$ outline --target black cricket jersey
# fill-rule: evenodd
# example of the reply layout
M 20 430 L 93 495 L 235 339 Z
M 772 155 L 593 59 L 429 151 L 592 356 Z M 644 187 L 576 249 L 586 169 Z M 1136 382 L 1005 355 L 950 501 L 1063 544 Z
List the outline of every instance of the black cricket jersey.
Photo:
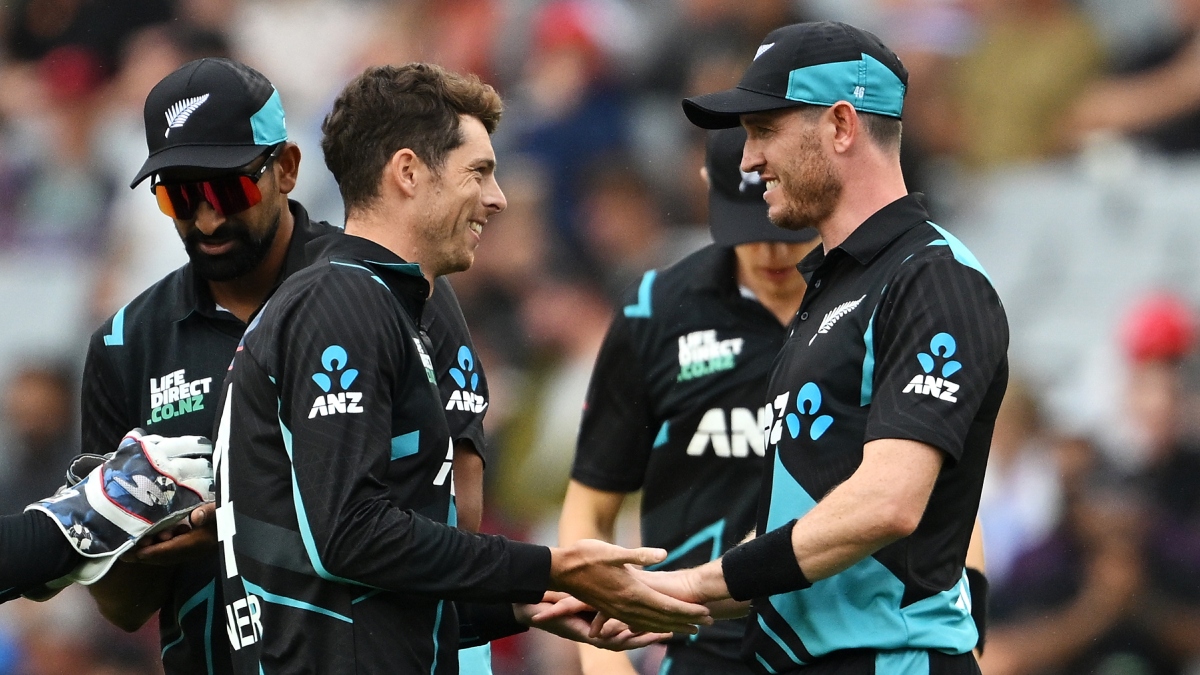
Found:
M 670 554 L 660 569 L 685 569 L 713 560 L 741 541 L 754 527 L 764 465 L 765 393 L 771 366 L 788 333 L 775 316 L 756 300 L 742 296 L 736 280 L 736 263 L 733 249 L 710 245 L 668 268 L 649 272 L 626 295 L 627 304 L 616 314 L 597 359 L 589 387 L 571 478 L 593 488 L 617 493 L 644 489 L 641 518 L 643 545 L 666 548 Z M 698 650 L 737 660 L 745 621 L 733 620 L 702 628 L 695 640 L 680 638 Z
M 764 533 L 802 516 L 860 466 L 865 442 L 888 438 L 920 441 L 941 450 L 946 458 L 921 521 L 913 534 L 887 546 L 840 573 L 802 590 L 754 600 L 744 651 L 745 659 L 768 674 L 846 658 L 882 673 L 924 672 L 934 655 L 963 655 L 961 672 L 977 672 L 969 654 L 977 640 L 964 564 L 979 500 L 995 418 L 1007 383 L 1008 322 L 999 298 L 979 262 L 959 240 L 933 223 L 917 198 L 910 194 L 877 211 L 827 256 L 820 247 L 799 264 L 810 285 L 771 376 L 767 401 L 772 420 L 768 441 L 768 474 L 760 506 L 757 532 Z M 853 649 L 878 650 L 877 659 L 862 659 Z
M 156 283 L 118 311 L 90 337 L 81 391 L 82 447 L 89 452 L 110 452 L 131 428 L 140 427 L 150 433 L 166 436 L 197 435 L 211 437 L 222 382 L 246 325 L 232 314 L 216 307 L 207 286 L 188 263 Z M 217 580 L 217 557 L 215 552 L 174 568 L 168 602 L 160 608 L 159 617 L 163 664 L 167 675 L 211 675 L 232 672 L 227 643 L 220 625 L 221 590 Z M 312 221 L 300 203 L 288 201 L 295 224 L 280 279 L 285 278 L 306 266 L 305 247 L 310 240 L 338 229 L 321 221 Z
M 248 329 L 236 354 L 223 396 L 216 443 L 219 540 L 226 605 L 222 608 L 236 672 L 248 675 L 287 673 L 456 673 L 459 627 L 454 599 L 488 603 L 539 601 L 549 580 L 549 549 L 454 529 L 451 495 L 452 444 L 430 352 L 418 329 L 429 287 L 418 268 L 371 241 L 342 234 L 327 241 L 326 257 L 285 281 Z

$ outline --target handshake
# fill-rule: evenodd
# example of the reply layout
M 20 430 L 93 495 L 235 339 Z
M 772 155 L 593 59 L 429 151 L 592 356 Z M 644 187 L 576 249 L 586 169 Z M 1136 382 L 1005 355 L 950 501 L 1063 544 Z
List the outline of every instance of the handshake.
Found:
M 568 547 L 552 549 L 550 583 L 552 589 L 540 604 L 514 606 L 519 622 L 577 641 L 616 651 L 636 648 L 667 639 L 674 633 L 695 634 L 701 625 L 712 625 L 714 618 L 727 618 L 745 613 L 747 605 L 723 603 L 704 604 L 708 601 L 698 583 L 700 577 L 693 573 L 703 569 L 663 572 L 644 571 L 642 567 L 662 562 L 667 554 L 665 550 L 650 548 L 627 549 L 593 539 L 584 539 Z M 719 561 L 704 566 L 716 566 L 720 565 Z M 721 596 L 714 593 L 712 600 Z

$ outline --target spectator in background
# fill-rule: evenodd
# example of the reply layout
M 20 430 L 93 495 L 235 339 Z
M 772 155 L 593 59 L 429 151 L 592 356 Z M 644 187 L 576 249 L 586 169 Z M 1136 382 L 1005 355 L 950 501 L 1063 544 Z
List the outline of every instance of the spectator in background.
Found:
M 1016 557 L 1047 536 L 1061 518 L 1062 498 L 1057 465 L 1039 415 L 1036 402 L 1023 382 L 1012 378 L 996 420 L 979 511 L 983 532 L 989 583 L 1002 587 Z
M 4 394 L 4 417 L 12 439 L 4 449 L 7 455 L 0 481 L 0 514 L 20 513 L 26 505 L 53 493 L 63 482 L 66 467 L 71 458 L 79 452 L 76 430 L 74 398 L 77 384 L 70 368 L 57 364 L 23 366 L 11 379 Z
M 1045 159 L 1063 150 L 1059 127 L 1071 104 L 1101 72 L 1103 54 L 1098 37 L 1084 15 L 1067 0 L 971 0 L 978 12 L 979 32 L 973 49 L 958 63 L 951 106 L 955 114 L 941 131 L 941 149 L 957 156 L 968 166 L 983 169 Z
M 1071 108 L 1065 130 L 1070 141 L 1077 144 L 1085 141 L 1089 135 L 1106 132 L 1141 138 L 1163 153 L 1200 152 L 1200 0 L 1172 0 L 1180 30 L 1177 35 L 1118 66 L 1114 74 L 1089 86 L 1082 96 Z
M 96 53 L 80 45 L 66 45 L 55 48 L 30 67 L 6 67 L 0 106 L 7 123 L 0 132 L 0 249 L 60 254 L 84 254 L 98 247 L 114 189 L 113 182 L 94 165 L 92 141 L 101 101 L 102 87 L 108 74 Z
M 672 264 L 710 241 L 707 231 L 690 240 L 681 231 L 667 224 L 656 195 L 633 167 L 628 157 L 608 157 L 592 167 L 583 183 L 585 187 L 578 215 L 582 239 L 598 277 L 611 297 L 617 297 L 647 270 Z
M 1068 439 L 1056 446 L 1056 455 L 1063 472 L 1064 517 L 1047 537 L 1017 557 L 1004 584 L 994 586 L 990 604 L 991 626 L 986 650 L 979 662 L 983 675 L 1100 675 L 1111 673 L 1150 675 L 1177 675 L 1181 669 L 1147 625 L 1141 612 L 1149 581 L 1140 548 L 1146 516 L 1136 497 L 1100 466 L 1094 449 L 1083 439 Z
M 523 81 L 513 100 L 508 118 L 515 123 L 509 132 L 516 149 L 541 162 L 549 177 L 549 210 L 551 227 L 569 248 L 579 253 L 583 246 L 577 209 L 581 201 L 585 171 L 597 159 L 626 146 L 628 119 L 625 96 L 610 73 L 608 58 L 595 31 L 603 29 L 592 17 L 596 9 L 584 0 L 555 0 L 542 7 L 534 17 L 531 53 L 526 63 Z
M 1195 353 L 1196 321 L 1193 309 L 1176 297 L 1164 294 L 1150 297 L 1137 306 L 1125 322 L 1122 339 L 1130 365 L 1126 407 L 1144 443 L 1147 461 L 1138 478 L 1148 503 L 1145 551 L 1148 578 L 1152 580 L 1153 601 L 1152 630 L 1175 658 L 1200 666 L 1200 489 L 1200 443 L 1185 436 L 1183 414 L 1186 397 L 1182 362 Z

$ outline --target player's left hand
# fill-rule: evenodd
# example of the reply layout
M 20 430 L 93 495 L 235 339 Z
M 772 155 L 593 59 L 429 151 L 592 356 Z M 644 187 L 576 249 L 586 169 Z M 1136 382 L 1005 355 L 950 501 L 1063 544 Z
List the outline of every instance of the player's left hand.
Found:
M 608 619 L 598 630 L 592 631 L 592 623 L 597 612 L 589 605 L 565 593 L 548 591 L 540 604 L 514 604 L 514 611 L 519 622 L 577 642 L 585 643 L 612 651 L 622 651 L 642 647 L 671 638 L 671 633 L 638 632 L 631 630 L 627 624 L 614 619 Z
M 216 550 L 217 544 L 217 536 L 215 512 L 216 507 L 215 503 L 206 503 L 192 510 L 188 517 L 173 528 L 144 539 L 133 550 L 122 557 L 124 561 L 166 566 L 175 565 L 192 559 L 197 555 Z

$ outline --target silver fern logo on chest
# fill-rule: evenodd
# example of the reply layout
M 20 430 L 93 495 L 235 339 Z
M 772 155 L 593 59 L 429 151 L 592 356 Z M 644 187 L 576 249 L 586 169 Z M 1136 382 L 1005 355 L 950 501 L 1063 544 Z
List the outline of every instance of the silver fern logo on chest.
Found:
M 842 303 L 828 312 L 823 319 L 817 331 L 809 341 L 810 347 L 818 335 L 827 334 L 839 320 L 853 311 L 862 303 L 866 296 L 865 294 L 858 299 Z
M 170 107 L 165 113 L 167 123 L 167 127 L 165 137 L 169 137 L 171 129 L 177 128 L 181 128 L 195 111 L 209 99 L 210 94 L 207 93 L 200 96 L 184 99 L 177 102 Z

